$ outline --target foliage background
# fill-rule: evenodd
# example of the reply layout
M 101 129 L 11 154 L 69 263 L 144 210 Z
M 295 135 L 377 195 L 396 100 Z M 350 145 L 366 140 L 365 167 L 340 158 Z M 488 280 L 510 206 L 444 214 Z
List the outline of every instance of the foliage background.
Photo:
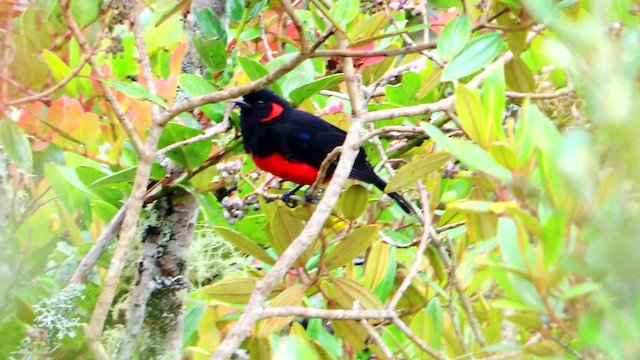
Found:
M 0 358 L 127 357 L 127 340 L 140 358 L 150 357 L 154 303 L 150 302 L 143 331 L 135 331 L 136 286 L 145 252 L 140 240 L 166 220 L 157 203 L 145 207 L 138 231 L 134 212 L 124 224 L 118 245 L 110 245 L 85 280 L 68 282 L 99 238 L 125 213 L 124 203 L 139 210 L 144 199 L 172 198 L 178 208 L 194 200 L 200 209 L 185 266 L 178 307 L 164 310 L 182 315 L 164 356 L 206 358 L 216 350 L 242 315 L 254 290 L 270 296 L 265 306 L 285 316 L 260 319 L 245 342 L 239 337 L 240 355 L 255 358 L 391 358 L 637 358 L 640 354 L 640 306 L 637 281 L 638 149 L 639 2 L 635 0 L 333 1 L 226 1 L 226 17 L 209 10 L 195 12 L 188 1 L 1 1 L 0 145 L 0 333 Z M 307 204 L 292 210 L 279 201 L 268 203 L 291 184 L 267 187 L 268 175 L 259 172 L 237 145 L 237 113 L 228 114 L 226 101 L 266 84 L 299 107 L 345 129 L 360 123 L 368 158 L 390 182 L 388 190 L 401 191 L 427 214 L 423 223 L 383 200 L 378 192 L 351 181 L 313 243 L 271 293 L 256 286 L 302 231 L 311 228 L 315 205 Z M 153 277 L 155 295 L 173 293 L 177 278 L 163 274 Z M 105 280 L 118 263 L 118 250 L 124 255 L 115 284 Z M 199 57 L 203 68 L 185 68 L 184 55 Z M 131 245 L 123 241 L 125 231 L 136 238 Z M 144 194 L 149 178 L 157 184 Z M 366 107 L 351 109 L 365 98 Z M 103 311 L 107 322 L 94 320 Z

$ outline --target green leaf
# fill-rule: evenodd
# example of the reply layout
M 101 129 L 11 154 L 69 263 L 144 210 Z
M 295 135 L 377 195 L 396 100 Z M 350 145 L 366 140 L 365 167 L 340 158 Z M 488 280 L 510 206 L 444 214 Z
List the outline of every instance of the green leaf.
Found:
M 207 308 L 207 301 L 198 301 L 193 305 L 188 308 L 185 315 L 183 329 L 183 341 L 187 341 L 195 332 L 198 326 L 204 315 Z
M 227 6 L 227 12 L 230 16 L 231 20 L 236 23 L 240 22 L 243 15 L 244 9 L 245 11 L 244 4 L 244 0 L 231 0 L 226 2 Z
M 55 81 L 59 82 L 69 75 L 71 72 L 71 70 L 64 61 L 63 61 L 54 53 L 48 50 L 44 49 L 42 52 L 43 57 L 47 64 Z M 77 81 L 74 79 L 67 83 L 64 87 L 65 91 L 71 97 L 77 97 Z
M 391 247 L 382 241 L 375 241 L 371 246 L 371 248 L 367 255 L 364 272 L 360 282 L 365 288 L 373 291 L 385 278 L 388 272 L 389 268 Z
M 211 151 L 212 145 L 211 141 L 201 141 L 193 143 L 177 148 L 166 153 L 168 157 L 177 163 L 190 169 L 194 169 L 200 166 L 209 156 Z M 203 131 L 196 129 L 174 122 L 169 122 L 160 136 L 159 147 L 160 148 L 195 137 L 195 136 L 203 134 Z
M 500 53 L 505 47 L 504 42 L 498 33 L 492 32 L 483 34 L 472 40 L 468 44 L 462 51 L 451 60 L 445 68 L 442 77 L 442 81 L 452 81 L 474 73 L 492 62 Z
M 25 135 L 12 120 L 6 118 L 0 120 L 0 143 L 5 149 L 9 158 L 20 168 L 25 171 L 31 171 L 33 166 L 33 157 L 28 139 Z
M 232 229 L 224 227 L 215 227 L 212 229 L 224 238 L 224 239 L 232 244 L 241 251 L 256 258 L 265 263 L 271 265 L 275 264 L 275 260 L 270 256 L 269 256 L 265 250 L 250 239 Z
M 342 213 L 347 219 L 351 220 L 355 220 L 360 217 L 367 207 L 369 194 L 367 190 L 363 186 L 359 185 L 354 185 L 345 191 L 340 200 L 340 206 Z
M 142 84 L 136 83 L 129 83 L 121 81 L 115 80 L 101 80 L 106 84 L 116 89 L 133 98 L 141 100 L 145 100 L 150 101 L 164 108 L 168 108 L 168 105 L 163 99 L 156 95 L 152 95 Z
M 291 91 L 289 96 L 295 107 L 296 106 L 306 99 L 319 92 L 319 91 L 334 87 L 341 83 L 343 80 L 343 76 L 344 75 L 340 74 L 329 75 L 329 76 L 318 79 L 311 82 L 303 85 Z
M 192 41 L 202 60 L 208 68 L 215 72 L 221 72 L 227 67 L 227 57 L 226 44 L 223 40 L 215 39 L 206 39 L 200 36 L 194 36 Z
M 433 172 L 439 170 L 451 157 L 447 152 L 438 151 L 423 157 L 418 157 L 414 158 L 406 165 L 402 167 L 388 183 L 385 189 L 385 193 L 395 192 L 415 183 L 419 179 L 425 178 Z
M 211 10 L 206 8 L 196 13 L 196 20 L 198 24 L 200 30 L 206 39 L 219 39 L 226 43 L 227 41 L 227 33 L 217 16 L 215 16 Z
M 565 291 L 559 297 L 559 299 L 564 301 L 580 296 L 593 292 L 600 290 L 602 286 L 600 284 L 591 282 L 584 283 L 578 284 Z
M 137 170 L 137 166 L 122 170 L 100 178 L 90 183 L 88 187 L 99 187 L 108 185 L 112 184 L 127 183 L 132 183 L 135 177 Z M 159 180 L 164 178 L 166 171 L 164 167 L 158 164 L 154 163 L 152 166 L 151 172 L 150 179 L 155 180 Z
M 463 49 L 471 37 L 471 23 L 468 16 L 464 15 L 465 16 L 460 16 L 446 24 L 438 38 L 437 50 L 444 61 L 449 61 Z
M 421 87 L 423 81 L 417 73 L 413 72 L 408 72 L 403 75 L 401 84 L 395 85 L 390 85 L 385 87 L 385 95 L 390 102 L 399 105 L 413 105 L 417 103 L 416 95 Z
M 426 310 L 431 319 L 433 326 L 433 331 L 431 335 L 431 343 L 434 348 L 440 348 L 441 338 L 444 328 L 443 318 L 443 314 L 442 310 L 443 306 L 441 302 L 439 297 L 433 297 L 427 306 Z
M 533 92 L 535 85 L 533 74 L 529 68 L 520 57 L 514 57 L 513 59 L 505 64 L 504 71 L 506 79 L 506 83 L 510 89 L 517 92 L 526 93 Z
M 238 57 L 238 61 L 240 65 L 250 80 L 254 81 L 259 79 L 264 76 L 268 75 L 269 71 L 265 66 L 257 61 L 247 57 Z
M 180 88 L 186 92 L 190 96 L 198 96 L 202 95 L 216 91 L 215 86 L 205 79 L 199 76 L 192 74 L 184 73 L 179 76 L 178 81 Z
M 378 226 L 374 225 L 368 225 L 354 230 L 335 246 L 326 257 L 324 263 L 328 270 L 332 270 L 341 267 L 362 253 L 372 242 L 377 235 Z
M 564 241 L 566 229 L 565 228 L 566 224 L 561 214 L 555 213 L 550 216 L 544 225 L 542 241 L 544 263 L 546 269 L 556 264 L 562 253 L 564 248 Z
M 481 95 L 485 121 L 487 121 L 490 127 L 491 139 L 507 140 L 502 126 L 504 111 L 506 102 L 505 91 L 505 83 L 503 67 L 500 66 L 489 73 L 482 86 L 482 93 Z
M 486 149 L 490 147 L 491 141 L 491 123 L 487 122 L 484 116 L 479 94 L 474 90 L 472 90 L 461 84 L 455 88 L 455 108 L 461 123 L 461 126 L 466 135 Z
M 440 129 L 429 123 L 424 123 L 422 126 L 427 134 L 440 146 L 463 163 L 471 167 L 487 173 L 503 181 L 509 182 L 513 177 L 510 171 L 498 163 L 480 147 L 466 140 L 455 138 L 449 138 L 444 135 Z
M 92 22 L 97 18 L 102 2 L 102 0 L 71 0 L 70 7 L 71 12 L 74 18 L 78 23 L 79 27 L 84 27 Z
M 341 25 L 343 29 L 346 29 L 347 25 L 356 18 L 360 10 L 360 2 L 357 0 L 338 0 L 331 8 L 329 11 L 329 16 Z

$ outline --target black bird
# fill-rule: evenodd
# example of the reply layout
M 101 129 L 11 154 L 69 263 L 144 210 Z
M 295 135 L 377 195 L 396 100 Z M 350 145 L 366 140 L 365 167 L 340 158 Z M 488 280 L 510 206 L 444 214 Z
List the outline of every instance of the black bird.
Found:
M 283 200 L 287 201 L 289 196 L 297 191 L 301 186 L 313 184 L 323 161 L 334 148 L 343 144 L 346 136 L 346 132 L 309 113 L 294 108 L 285 100 L 269 90 L 263 89 L 244 96 L 242 100 L 234 101 L 241 109 L 241 129 L 245 148 L 259 168 L 283 179 L 300 185 L 284 195 Z M 365 151 L 361 148 L 349 176 L 351 178 L 369 183 L 383 191 L 387 183 L 377 175 L 366 159 Z M 406 213 L 411 214 L 413 211 L 410 203 L 398 193 L 388 193 Z M 335 162 L 327 169 L 326 180 L 330 179 L 335 169 Z

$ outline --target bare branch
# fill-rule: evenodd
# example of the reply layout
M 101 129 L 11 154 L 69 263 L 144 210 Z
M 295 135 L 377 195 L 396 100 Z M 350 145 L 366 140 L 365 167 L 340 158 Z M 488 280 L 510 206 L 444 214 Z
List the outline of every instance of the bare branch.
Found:
M 431 213 L 429 207 L 428 194 L 422 181 L 419 181 L 418 187 L 421 197 L 423 217 L 422 219 L 423 227 L 423 231 L 411 270 L 403 280 L 392 298 L 387 305 L 387 309 L 394 309 L 404 294 L 411 284 L 412 279 L 418 274 L 426 248 L 430 241 L 430 236 L 432 228 L 431 225 Z
M 447 357 L 442 354 L 428 345 L 420 338 L 398 317 L 394 317 L 392 320 L 393 324 L 402 332 L 421 349 L 425 352 L 431 356 L 436 359 L 441 360 L 447 359 Z
M 117 212 L 95 242 L 89 251 L 81 261 L 66 286 L 68 288 L 85 282 L 91 271 L 102 255 L 111 243 L 113 238 L 119 230 L 124 218 L 124 215 L 128 207 L 128 201 Z
M 259 318 L 262 305 L 268 295 L 282 278 L 300 255 L 304 252 L 321 231 L 332 210 L 336 203 L 344 184 L 347 179 L 359 150 L 358 142 L 360 130 L 363 124 L 361 113 L 361 97 L 358 90 L 358 85 L 352 60 L 346 59 L 343 64 L 346 81 L 355 114 L 345 140 L 342 153 L 335 172 L 323 198 L 300 234 L 280 257 L 269 273 L 257 283 L 255 288 L 243 313 L 230 332 L 213 354 L 211 359 L 229 359 L 249 333 Z M 339 35 L 339 48 L 346 48 L 348 41 Z
M 300 49 L 302 54 L 307 54 L 309 51 L 309 47 L 304 28 L 302 22 L 296 13 L 294 8 L 290 0 L 282 0 L 282 4 L 286 12 L 292 20 L 297 31 L 299 36 L 300 45 Z

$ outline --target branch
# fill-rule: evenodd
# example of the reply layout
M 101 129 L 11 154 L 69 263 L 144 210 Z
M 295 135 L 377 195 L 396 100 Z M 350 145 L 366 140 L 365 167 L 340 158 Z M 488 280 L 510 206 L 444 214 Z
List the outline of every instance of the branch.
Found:
M 91 271 L 101 256 L 111 243 L 112 239 L 120 229 L 124 218 L 124 215 L 128 207 L 128 201 L 119 210 L 95 242 L 89 251 L 81 261 L 66 286 L 66 288 L 83 283 L 85 282 Z
M 204 134 L 201 134 L 185 140 L 171 144 L 157 151 L 157 155 L 161 155 L 181 147 L 194 143 L 210 139 L 219 134 L 223 133 L 229 128 L 230 124 L 229 117 L 230 119 L 230 114 L 234 107 L 234 103 L 230 103 L 224 115 L 223 121 L 210 128 L 206 129 Z
M 447 251 L 439 238 L 435 237 L 435 231 L 431 234 L 434 236 L 434 242 L 441 258 L 449 272 L 449 280 L 451 285 L 456 289 L 464 311 L 467 316 L 469 323 L 479 345 L 482 347 L 486 346 L 486 341 L 480 327 L 479 321 L 473 312 L 473 309 L 469 300 L 457 279 L 456 271 L 457 265 L 454 252 L 449 256 Z
M 432 348 L 428 345 L 420 338 L 414 334 L 412 330 L 398 317 L 392 318 L 392 323 L 412 341 L 421 349 L 432 357 L 438 360 L 444 360 L 448 358 L 441 354 L 436 350 Z
M 428 199 L 428 194 L 422 181 L 419 181 L 418 187 L 420 192 L 423 211 L 423 217 L 422 221 L 423 225 L 423 230 L 413 265 L 411 269 L 398 288 L 398 289 L 388 304 L 386 309 L 394 309 L 404 294 L 411 284 L 412 279 L 417 275 L 422 264 L 422 259 L 425 251 L 431 239 L 430 236 L 432 228 L 431 225 L 431 216 Z
M 121 344 L 117 355 L 118 359 L 131 359 L 144 321 L 147 303 L 152 293 L 157 288 L 153 286 L 154 264 L 159 235 L 151 239 L 146 239 L 140 261 L 138 285 L 132 291 L 130 304 L 126 319 L 125 337 Z M 132 11 L 129 16 L 132 30 L 134 35 L 143 77 L 151 95 L 157 96 L 157 91 L 152 73 L 151 65 L 138 16 L 137 11 Z M 151 103 L 152 123 L 157 123 L 160 113 L 160 108 L 157 104 Z M 156 153 L 157 145 L 147 141 L 144 148 L 149 154 Z M 121 248 L 129 250 L 130 244 L 124 244 Z M 143 197 L 138 200 L 142 207 Z M 118 273 L 115 286 L 121 274 Z M 152 163 L 155 155 L 150 157 Z M 118 264 L 116 266 L 124 266 L 124 262 L 122 265 Z
M 110 87 L 106 85 L 102 80 L 98 82 L 106 98 L 124 130 L 129 137 L 138 154 L 142 154 L 143 144 L 131 122 L 121 105 L 118 101 Z M 79 26 L 75 21 L 69 7 L 71 0 L 60 0 L 60 4 L 67 24 L 86 56 L 92 53 L 92 49 Z M 106 78 L 95 57 L 90 56 L 89 60 L 92 70 L 100 80 Z
M 212 355 L 211 359 L 229 359 L 250 332 L 260 315 L 262 305 L 277 283 L 281 280 L 297 259 L 309 246 L 323 228 L 335 205 L 352 167 L 359 150 L 358 142 L 360 130 L 364 123 L 361 114 L 361 98 L 358 92 L 358 85 L 352 60 L 345 59 L 343 66 L 349 92 L 355 114 L 345 140 L 342 153 L 336 170 L 331 180 L 323 198 L 300 234 L 284 252 L 268 274 L 261 280 L 257 282 L 256 286 L 243 313 L 230 332 Z M 342 48 L 347 48 L 346 40 L 340 35 L 338 44 Z
M 262 78 L 244 85 L 238 86 L 227 90 L 223 90 L 185 100 L 165 110 L 159 117 L 159 122 L 162 126 L 181 113 L 192 110 L 200 106 L 207 104 L 220 102 L 239 97 L 246 94 L 263 88 L 273 83 L 313 55 L 313 51 L 325 41 L 332 34 L 332 30 L 328 30 L 311 46 L 309 55 L 300 53 L 289 61 L 271 73 Z
M 300 19 L 296 13 L 294 8 L 290 0 L 282 0 L 282 4 L 286 12 L 292 20 L 297 31 L 299 36 L 300 46 L 300 52 L 303 54 L 308 54 L 309 51 L 308 40 L 307 40 L 304 28 Z

